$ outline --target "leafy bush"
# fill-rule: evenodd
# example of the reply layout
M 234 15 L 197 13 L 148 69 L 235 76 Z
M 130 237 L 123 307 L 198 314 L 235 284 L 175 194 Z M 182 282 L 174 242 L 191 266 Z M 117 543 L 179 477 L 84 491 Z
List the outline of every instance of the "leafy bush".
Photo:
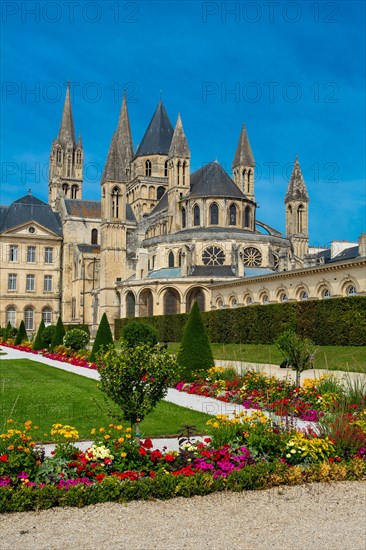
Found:
M 27 333 L 25 327 L 24 321 L 22 320 L 20 324 L 19 328 L 14 344 L 16 345 L 20 345 L 23 341 L 28 339 Z
M 110 327 L 107 317 L 106 313 L 104 313 L 101 319 L 95 339 L 90 357 L 90 361 L 95 361 L 98 353 L 103 346 L 107 347 L 108 345 L 113 344 L 113 338 Z
M 279 336 L 276 341 L 277 348 L 284 354 L 284 359 L 287 359 L 291 367 L 296 373 L 296 385 L 300 387 L 300 373 L 313 367 L 314 356 L 316 351 L 313 343 L 310 339 L 304 338 L 300 338 L 293 330 L 289 329 Z
M 192 380 L 195 372 L 202 371 L 207 371 L 214 366 L 214 361 L 209 341 L 198 303 L 195 301 L 190 312 L 181 343 L 177 356 L 177 362 L 183 369 L 182 375 L 185 380 Z
M 38 329 L 36 337 L 33 343 L 33 349 L 36 350 L 41 350 L 44 348 L 43 333 L 44 329 L 45 331 L 45 326 L 43 318 L 42 319 Z
M 89 337 L 86 332 L 80 329 L 75 328 L 66 332 L 65 337 L 64 335 L 63 341 L 64 345 L 76 351 L 83 349 L 86 347 L 89 341 Z
M 45 348 L 49 348 L 51 344 L 56 329 L 56 325 L 50 325 L 46 327 L 45 326 L 44 332 L 43 330 L 42 337 L 43 343 Z
M 139 345 L 145 344 L 149 344 L 152 346 L 156 345 L 158 341 L 158 332 L 156 328 L 149 324 L 145 323 L 141 321 L 133 321 L 125 326 L 122 331 L 122 339 L 126 342 L 129 347 L 133 347 Z
M 65 335 L 65 331 L 61 318 L 59 316 L 51 342 L 51 347 L 52 349 L 59 345 L 63 345 L 63 339 Z

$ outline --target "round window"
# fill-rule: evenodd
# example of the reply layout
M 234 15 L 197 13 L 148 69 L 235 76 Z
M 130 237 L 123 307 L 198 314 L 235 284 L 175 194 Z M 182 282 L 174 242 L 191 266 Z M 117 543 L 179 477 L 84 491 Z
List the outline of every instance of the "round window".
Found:
M 244 265 L 250 267 L 259 267 L 262 263 L 262 256 L 261 251 L 254 247 L 248 247 L 244 249 Z
M 28 229 L 28 231 L 30 234 L 34 234 L 36 231 L 35 227 L 34 226 L 30 226 Z
M 225 255 L 224 251 L 220 247 L 214 246 L 210 246 L 205 249 L 202 254 L 202 261 L 204 265 L 223 265 L 225 261 Z

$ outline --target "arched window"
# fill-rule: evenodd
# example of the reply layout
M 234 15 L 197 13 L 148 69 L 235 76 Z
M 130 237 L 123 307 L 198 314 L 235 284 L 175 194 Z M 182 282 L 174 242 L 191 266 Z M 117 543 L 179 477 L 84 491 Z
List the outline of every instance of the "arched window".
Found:
M 249 169 L 247 175 L 247 191 L 248 195 L 250 193 L 251 181 L 251 175 L 252 171 Z
M 164 168 L 164 177 L 168 177 L 168 161 L 165 161 Z
M 297 214 L 297 232 L 299 233 L 303 233 L 304 231 L 304 213 L 305 209 L 303 205 L 301 205 L 298 207 Z
M 174 267 L 174 254 L 171 250 L 168 256 L 168 267 L 170 268 Z
M 161 186 L 160 185 L 157 189 L 157 200 L 160 200 L 165 193 L 165 188 Z
M 181 211 L 182 221 L 182 228 L 185 228 L 186 226 L 186 209 L 184 208 L 183 207 Z
M 11 326 L 14 327 L 16 326 L 16 310 L 14 306 L 9 306 L 6 311 L 6 326 L 10 321 Z
M 329 289 L 327 288 L 325 288 L 322 292 L 322 297 L 323 299 L 327 299 L 331 298 L 331 294 Z
M 131 318 L 131 317 L 135 317 L 135 297 L 133 293 L 132 292 L 128 292 L 126 296 L 126 317 Z
M 182 182 L 183 186 L 185 185 L 186 177 L 186 162 L 184 161 L 182 165 Z
M 62 161 L 62 156 L 61 147 L 59 147 L 57 148 L 56 159 L 57 163 L 61 163 Z
M 235 204 L 232 204 L 229 209 L 229 225 L 236 225 L 236 221 L 237 209 Z
M 178 266 L 181 267 L 182 265 L 182 250 L 180 250 L 178 254 Z
M 286 302 L 288 301 L 288 297 L 286 293 L 284 292 L 283 291 L 280 295 L 280 297 L 279 297 L 281 302 Z
M 181 167 L 181 163 L 182 162 L 178 161 L 177 166 L 177 183 L 179 186 L 180 182 L 180 175 Z
M 118 187 L 114 187 L 112 191 L 112 216 L 113 218 L 117 218 L 119 217 L 120 197 L 120 191 Z
M 301 301 L 305 301 L 308 300 L 308 293 L 304 290 L 302 291 L 301 291 L 300 295 L 300 299 Z
M 355 287 L 352 285 L 347 288 L 347 296 L 351 296 L 349 297 L 355 296 L 357 295 L 357 291 Z
M 71 199 L 77 199 L 78 187 L 77 185 L 73 185 L 71 188 Z
M 267 294 L 264 294 L 262 297 L 262 304 L 265 305 L 269 303 L 269 298 Z
M 245 189 L 246 175 L 246 169 L 244 168 L 241 174 L 241 189 L 243 193 L 245 193 Z
M 24 316 L 25 328 L 27 330 L 33 330 L 34 326 L 34 311 L 32 307 L 27 307 L 24 312 Z
M 164 312 L 165 315 L 170 314 L 174 314 L 179 313 L 180 309 L 180 298 L 178 293 L 175 289 L 171 288 L 170 288 L 165 291 L 163 302 Z
M 248 206 L 246 206 L 244 212 L 244 227 L 250 227 L 250 207 Z
M 152 293 L 150 289 L 146 289 L 144 290 L 143 290 L 140 296 L 139 303 L 139 317 L 153 316 L 153 297 Z
M 81 164 L 81 151 L 79 150 L 77 150 L 76 155 L 76 163 L 79 167 Z
M 47 307 L 45 307 L 44 309 L 43 307 L 42 314 L 43 321 L 46 327 L 52 324 L 52 312 L 51 308 Z
M 210 207 L 210 224 L 213 225 L 218 225 L 219 221 L 219 211 L 218 206 L 216 203 L 212 203 Z
M 193 225 L 195 226 L 199 226 L 200 224 L 200 209 L 198 205 L 195 205 L 194 208 L 194 221 Z
M 98 243 L 98 230 L 94 228 L 91 232 L 91 244 L 97 245 Z
M 63 184 L 62 187 L 63 192 L 66 198 L 68 195 L 69 188 L 68 184 Z
M 145 176 L 151 176 L 152 172 L 152 167 L 151 162 L 150 160 L 146 160 L 145 165 Z
M 195 288 L 193 288 L 189 293 L 187 297 L 187 311 L 188 313 L 191 309 L 195 300 L 197 302 L 201 311 L 205 311 L 205 297 L 203 289 L 199 287 Z

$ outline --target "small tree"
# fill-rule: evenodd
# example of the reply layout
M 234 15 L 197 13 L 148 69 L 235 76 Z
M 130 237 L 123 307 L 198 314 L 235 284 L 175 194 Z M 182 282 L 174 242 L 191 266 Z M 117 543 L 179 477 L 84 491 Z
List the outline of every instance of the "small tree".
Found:
M 166 395 L 169 386 L 177 374 L 177 366 L 175 358 L 169 355 L 166 350 L 146 344 L 132 348 L 122 341 L 120 350 L 116 350 L 114 346 L 109 345 L 106 353 L 98 352 L 97 363 L 100 379 L 98 387 L 121 408 L 123 419 L 130 422 L 131 426 L 135 426 L 136 437 L 139 437 L 139 421 L 143 420 L 147 414 L 151 412 L 159 401 Z
M 281 334 L 276 340 L 275 343 L 280 351 L 284 354 L 284 359 L 287 359 L 289 364 L 294 371 L 296 371 L 296 385 L 300 387 L 300 376 L 302 372 L 313 367 L 314 356 L 316 351 L 314 343 L 309 338 L 301 339 L 291 328 Z
M 54 349 L 55 347 L 63 344 L 63 339 L 65 335 L 65 331 L 61 318 L 59 316 L 56 326 L 52 339 L 51 344 L 51 348 Z
M 14 344 L 16 345 L 20 345 L 23 341 L 28 339 L 27 333 L 25 327 L 24 321 L 22 320 L 20 324 L 19 328 Z
M 10 338 L 15 338 L 17 334 L 17 329 L 11 325 L 10 321 L 9 320 L 7 326 L 4 330 L 4 334 L 3 336 L 5 340 L 9 339 Z
M 33 343 L 33 349 L 38 351 L 44 348 L 43 333 L 45 329 L 45 326 L 44 321 L 42 316 L 42 319 L 38 329 L 36 337 Z
M 101 319 L 97 332 L 93 346 L 92 351 L 89 357 L 91 361 L 95 361 L 97 354 L 100 350 L 102 346 L 107 346 L 113 343 L 113 338 L 109 323 L 107 317 L 106 313 L 104 313 Z
M 83 330 L 75 328 L 67 331 L 63 339 L 64 345 L 70 348 L 75 351 L 78 351 L 85 348 L 89 341 L 89 337 L 87 333 Z
M 185 326 L 182 339 L 177 357 L 177 362 L 183 369 L 183 378 L 188 381 L 193 380 L 193 374 L 198 371 L 205 371 L 214 366 L 214 361 L 209 340 L 198 303 L 195 301 L 190 312 L 187 322 Z
M 50 325 L 46 327 L 45 328 L 42 334 L 42 336 L 43 344 L 45 348 L 49 349 L 52 342 L 52 339 L 54 335 L 56 329 L 56 325 Z
M 133 321 L 124 326 L 122 333 L 122 339 L 126 342 L 129 347 L 133 347 L 137 345 L 145 344 L 156 345 L 158 341 L 158 333 L 156 328 L 144 322 L 140 321 Z

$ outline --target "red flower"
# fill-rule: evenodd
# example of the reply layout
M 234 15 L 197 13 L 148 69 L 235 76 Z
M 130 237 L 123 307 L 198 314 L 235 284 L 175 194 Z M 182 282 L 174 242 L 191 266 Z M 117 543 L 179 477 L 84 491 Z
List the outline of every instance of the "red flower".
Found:
M 165 460 L 168 462 L 173 462 L 175 459 L 176 458 L 172 455 L 171 454 L 167 454 L 166 456 L 165 454 Z
M 8 455 L 6 454 L 4 454 L 0 456 L 0 461 L 3 462 L 7 462 L 8 460 Z
M 140 456 L 146 456 L 146 454 L 147 454 L 145 449 L 142 447 L 139 449 L 139 452 Z
M 102 473 L 98 474 L 96 476 L 97 481 L 100 482 L 106 477 L 106 474 Z
M 147 449 L 151 449 L 153 446 L 152 440 L 149 438 L 147 438 L 142 444 L 141 442 L 141 446 Z
M 156 477 L 156 473 L 152 471 L 152 472 L 149 473 L 149 477 L 151 478 L 155 478 Z

